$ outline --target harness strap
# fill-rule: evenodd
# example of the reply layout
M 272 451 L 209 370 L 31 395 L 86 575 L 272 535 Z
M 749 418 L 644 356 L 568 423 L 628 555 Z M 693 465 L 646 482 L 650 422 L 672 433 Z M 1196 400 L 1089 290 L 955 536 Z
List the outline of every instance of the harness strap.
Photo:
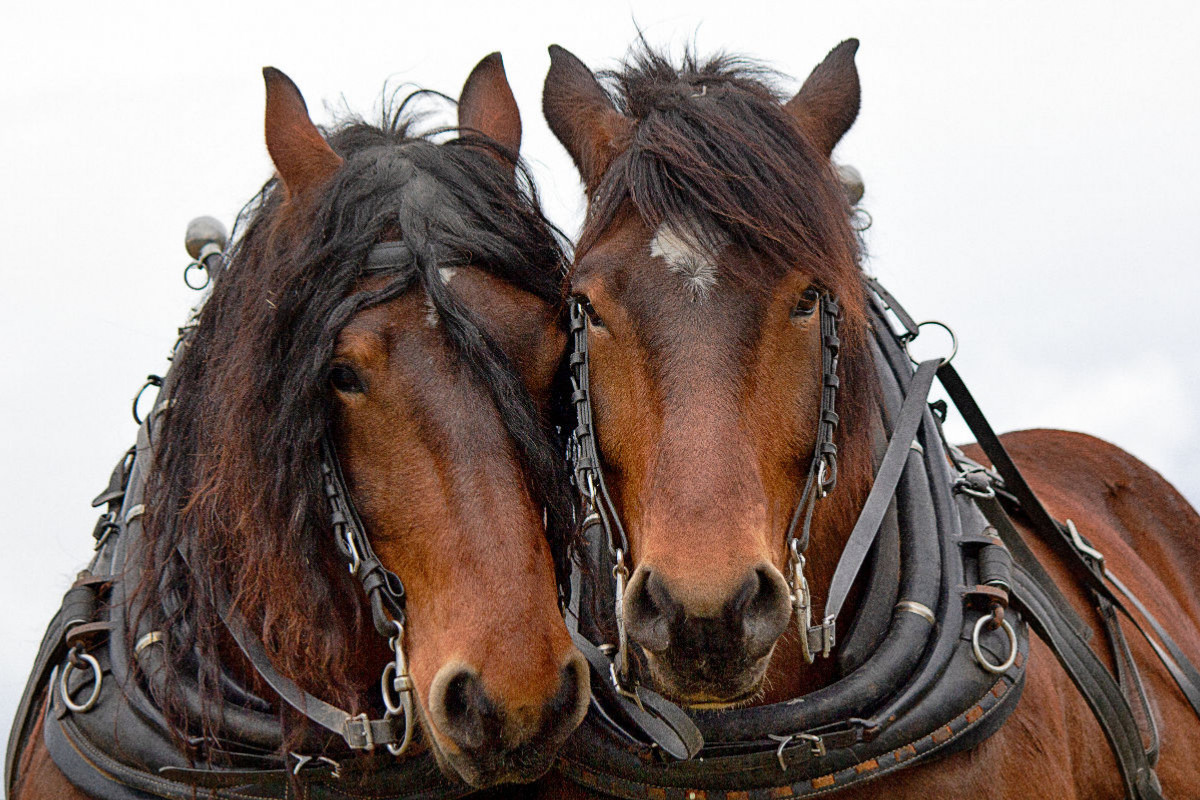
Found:
M 1195 712 L 1200 718 L 1200 672 L 1152 613 L 1098 560 L 1080 550 L 1064 527 L 1053 518 L 1031 489 L 986 419 L 955 369 L 947 363 L 938 370 L 938 378 L 1003 480 L 1005 490 L 1013 495 L 1035 531 L 1060 555 L 1086 586 L 1126 615 L 1146 638 Z M 1149 634 L 1140 620 L 1133 615 L 1110 587 L 1109 582 L 1125 596 L 1153 630 L 1161 643 L 1161 647 Z
M 1158 726 L 1146 692 L 1142 677 L 1129 646 L 1128 640 L 1120 623 L 1120 617 L 1115 607 L 1102 597 L 1095 596 L 1102 621 L 1105 627 L 1116 670 L 1117 681 L 1137 719 L 1139 727 L 1144 736 L 1144 748 L 1147 759 L 1152 766 L 1156 766 L 1160 752 L 1160 742 Z
M 675 759 L 688 760 L 698 754 L 705 744 L 702 735 L 694 722 L 682 708 L 642 685 L 634 685 L 628 696 L 620 690 L 612 694 L 621 710 L 637 728 L 651 741 Z M 574 643 L 583 655 L 597 676 L 602 678 L 613 668 L 613 664 L 605 654 L 577 630 L 573 629 L 571 633 Z
M 353 715 L 306 692 L 290 679 L 278 672 L 270 662 L 262 643 L 251 631 L 244 618 L 232 605 L 222 591 L 217 599 L 222 620 L 234 640 L 255 669 L 277 695 L 289 705 L 309 719 L 343 738 L 349 747 L 356 750 L 370 750 L 377 746 L 400 743 L 402 734 L 393 719 L 370 720 L 366 714 Z
M 835 622 L 854 582 L 861 569 L 874 542 L 904 469 L 908 454 L 925 411 L 927 398 L 939 363 L 938 358 L 920 363 L 906 394 L 891 438 L 867 499 L 846 543 L 831 580 L 826 607 L 826 625 Z
M 1040 583 L 1019 565 L 1025 557 L 1025 553 L 1014 554 L 1018 561 L 1012 602 L 1027 615 L 1031 625 L 1047 643 L 1097 718 L 1115 756 L 1128 798 L 1132 800 L 1162 800 L 1161 786 L 1143 745 L 1140 729 L 1122 690 L 1085 640 L 1077 636 L 1071 625 L 1063 619 L 1063 609 L 1055 605 Z M 1011 536 L 1002 531 L 1001 535 L 1012 548 Z

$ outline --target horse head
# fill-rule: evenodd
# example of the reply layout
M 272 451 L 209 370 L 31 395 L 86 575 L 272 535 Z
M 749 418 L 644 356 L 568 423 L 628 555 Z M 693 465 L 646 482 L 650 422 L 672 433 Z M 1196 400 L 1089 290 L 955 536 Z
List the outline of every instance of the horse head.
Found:
M 620 607 L 624 625 L 660 690 L 693 706 L 721 706 L 753 700 L 794 611 L 787 538 L 817 443 L 823 374 L 821 308 L 831 296 L 840 301 L 842 351 L 865 348 L 865 319 L 856 238 L 829 154 L 858 114 L 859 90 L 852 39 L 835 49 L 794 96 L 782 103 L 754 65 L 722 55 L 702 64 L 689 54 L 681 69 L 646 48 L 610 78 L 609 91 L 578 58 L 555 46 L 542 100 L 546 119 L 578 167 L 590 202 L 568 289 L 587 317 L 588 370 L 597 446 L 607 487 L 628 535 L 630 576 Z M 839 403 L 842 474 L 870 465 L 862 397 Z M 829 537 L 847 511 L 833 502 L 817 510 L 809 559 L 816 576 L 831 572 L 840 548 Z M 866 362 L 846 357 L 833 381 Z M 842 507 L 855 501 L 856 491 L 844 491 Z
M 380 671 L 391 655 L 371 626 L 361 591 L 336 550 L 319 464 L 323 446 L 335 454 L 378 560 L 404 583 L 403 641 L 426 741 L 445 772 L 476 786 L 534 778 L 547 769 L 558 746 L 582 719 L 588 696 L 588 673 L 561 619 L 558 593 L 569 543 L 569 498 L 549 403 L 566 338 L 558 304 L 563 252 L 517 162 L 522 124 L 498 53 L 477 65 L 461 92 L 458 138 L 414 136 L 400 111 L 380 126 L 350 120 L 327 137 L 313 124 L 297 86 L 280 71 L 266 68 L 266 144 L 277 173 L 248 212 L 241 235 L 178 365 L 177 399 L 161 442 L 161 508 L 182 510 L 178 526 L 158 516 L 151 527 L 194 532 L 200 570 L 224 576 L 246 618 L 258 622 L 272 662 L 310 691 L 361 712 L 376 706 Z M 196 631 L 206 631 L 204 591 L 191 592 Z M 395 243 L 381 265 L 372 256 L 387 242 Z

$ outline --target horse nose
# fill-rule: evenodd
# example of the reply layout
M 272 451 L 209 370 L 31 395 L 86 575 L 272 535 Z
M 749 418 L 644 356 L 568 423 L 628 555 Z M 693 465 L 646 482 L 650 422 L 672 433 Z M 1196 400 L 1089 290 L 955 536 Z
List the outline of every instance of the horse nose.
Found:
M 508 708 L 488 690 L 478 672 L 470 666 L 461 663 L 444 666 L 436 675 L 431 686 L 430 713 L 436 726 L 467 758 L 482 764 L 503 764 L 506 755 L 532 747 L 552 754 L 580 722 L 586 711 L 590 690 L 587 662 L 574 650 L 560 670 L 558 690 L 537 708 Z
M 790 593 L 782 574 L 770 564 L 763 563 L 749 571 L 733 590 L 722 592 L 714 587 L 688 598 L 673 589 L 667 577 L 657 570 L 640 565 L 631 578 L 624 602 L 624 613 L 628 636 L 651 653 L 663 653 L 670 648 L 736 650 L 751 660 L 766 655 L 787 626 L 791 616 Z

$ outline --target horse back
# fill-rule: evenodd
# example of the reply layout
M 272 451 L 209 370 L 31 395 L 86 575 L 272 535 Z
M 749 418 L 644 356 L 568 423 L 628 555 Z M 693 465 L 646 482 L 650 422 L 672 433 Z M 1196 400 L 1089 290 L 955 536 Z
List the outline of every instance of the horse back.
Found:
M 1059 430 L 1036 429 L 1008 433 L 999 438 L 1049 512 L 1059 520 L 1072 519 L 1080 533 L 1104 554 L 1106 567 L 1131 589 L 1194 660 L 1200 660 L 1200 514 L 1155 470 L 1117 446 L 1089 435 Z M 1030 689 L 1010 723 L 994 737 L 998 746 L 1026 737 L 1043 752 L 1060 750 L 1078 797 L 1121 797 L 1117 769 L 1100 730 L 1084 701 L 1046 647 L 1039 646 L 1031 655 L 1029 674 Z M 1189 796 L 1197 787 L 1200 750 L 1196 716 L 1148 644 L 1127 622 L 1122 622 L 1159 726 L 1162 753 L 1157 769 L 1166 797 Z M 1015 518 L 1038 557 L 1081 615 L 1094 628 L 1093 647 L 1113 666 L 1108 640 L 1090 597 L 1046 544 Z M 987 463 L 981 449 L 974 445 L 963 448 L 971 458 Z

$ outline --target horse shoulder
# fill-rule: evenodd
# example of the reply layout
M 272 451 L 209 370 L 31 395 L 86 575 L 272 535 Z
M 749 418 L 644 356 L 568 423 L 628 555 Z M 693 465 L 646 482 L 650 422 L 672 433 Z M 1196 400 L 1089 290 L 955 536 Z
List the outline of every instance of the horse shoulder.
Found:
M 43 740 L 43 729 L 47 704 L 43 701 L 36 723 L 20 755 L 17 766 L 17 775 L 12 800 L 85 800 L 88 796 L 71 784 L 52 760 Z

